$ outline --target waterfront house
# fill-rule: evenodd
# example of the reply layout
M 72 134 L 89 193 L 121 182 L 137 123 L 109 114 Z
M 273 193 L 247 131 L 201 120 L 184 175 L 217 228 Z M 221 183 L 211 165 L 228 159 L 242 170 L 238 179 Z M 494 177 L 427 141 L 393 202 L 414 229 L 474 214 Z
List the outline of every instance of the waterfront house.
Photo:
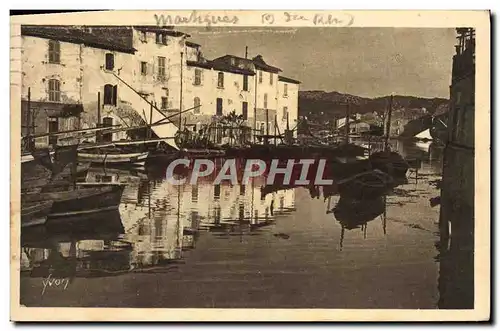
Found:
M 266 63 L 261 55 L 249 59 L 226 55 L 209 61 L 203 57 L 200 45 L 187 40 L 190 36 L 171 27 L 143 26 L 38 26 L 28 25 L 21 28 L 23 81 L 22 92 L 23 118 L 23 135 L 29 132 L 44 133 L 90 127 L 118 125 L 133 126 L 161 120 L 168 116 L 172 116 L 171 120 L 153 128 L 153 133 L 175 147 L 172 137 L 185 124 L 196 129 L 234 111 L 245 118 L 244 125 L 260 134 L 273 134 L 277 125 L 281 135 L 286 127 L 286 118 L 294 128 L 298 114 L 298 81 L 278 75 L 282 70 Z M 127 138 L 126 132 L 117 132 L 110 135 L 103 135 L 102 140 L 118 140 Z M 48 145 L 48 138 L 37 139 L 37 145 Z M 28 98 L 32 112 L 28 112 Z

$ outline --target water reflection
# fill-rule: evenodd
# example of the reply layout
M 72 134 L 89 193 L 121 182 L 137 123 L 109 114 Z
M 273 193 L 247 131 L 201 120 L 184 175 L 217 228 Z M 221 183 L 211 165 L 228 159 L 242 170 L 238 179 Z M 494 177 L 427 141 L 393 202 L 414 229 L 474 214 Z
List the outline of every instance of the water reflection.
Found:
M 165 169 L 152 169 L 131 171 L 91 168 L 86 180 L 127 183 L 118 212 L 71 223 L 49 223 L 42 227 L 23 229 L 22 240 L 21 274 L 23 278 L 35 281 L 22 289 L 21 301 L 25 304 L 40 305 L 33 293 L 41 285 L 40 278 L 50 275 L 80 280 L 101 277 L 112 280 L 104 282 L 110 294 L 98 305 L 117 306 L 135 306 L 135 299 L 129 303 L 122 298 L 123 282 L 143 290 L 143 306 L 176 307 L 295 307 L 371 308 L 434 308 L 440 296 L 453 280 L 450 276 L 456 268 L 455 262 L 442 262 L 438 286 L 438 267 L 434 261 L 438 210 L 429 206 L 428 199 L 440 193 L 430 182 L 440 177 L 440 149 L 430 145 L 427 152 L 418 146 L 393 143 L 393 147 L 407 157 L 420 158 L 419 180 L 401 186 L 391 194 L 361 201 L 338 196 L 335 188 L 310 186 L 303 188 L 265 186 L 265 177 L 255 178 L 246 185 L 225 183 L 212 185 L 214 178 L 206 178 L 193 185 L 174 186 L 163 180 Z M 139 278 L 148 274 L 160 274 L 171 278 L 157 278 L 153 283 L 172 286 L 156 286 L 154 296 L 148 289 L 152 284 Z M 64 306 L 72 294 L 68 293 L 46 304 Z M 79 305 L 92 305 L 93 299 L 79 293 Z M 91 294 L 100 291 L 99 285 L 84 284 Z M 377 287 L 365 287 L 364 277 L 371 277 Z M 440 252 L 441 256 L 452 254 L 448 248 Z M 133 279 L 123 280 L 129 274 L 135 274 Z

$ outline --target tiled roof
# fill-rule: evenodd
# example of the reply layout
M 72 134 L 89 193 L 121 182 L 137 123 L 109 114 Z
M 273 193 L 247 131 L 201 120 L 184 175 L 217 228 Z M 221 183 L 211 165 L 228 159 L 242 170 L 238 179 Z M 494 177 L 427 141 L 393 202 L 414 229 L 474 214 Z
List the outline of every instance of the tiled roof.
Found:
M 188 59 L 187 64 L 189 66 L 198 67 L 207 69 L 211 69 L 212 67 L 212 65 L 210 61 L 203 62 L 197 61 L 189 61 Z
M 232 66 L 229 62 L 225 61 L 226 57 L 222 57 L 211 61 L 207 61 L 209 60 L 203 62 L 199 61 L 187 61 L 187 66 L 199 67 L 207 69 L 211 69 L 219 71 L 251 76 L 255 75 L 255 71 L 237 66 Z
M 297 80 L 296 80 L 283 76 L 279 75 L 281 76 L 278 76 L 278 80 L 281 81 L 294 84 L 300 84 L 301 82 Z
M 190 47 L 194 47 L 196 48 L 201 46 L 201 45 L 190 41 L 186 41 L 186 45 Z
M 132 32 L 130 28 L 124 27 L 120 28 L 116 27 L 111 28 L 99 27 L 67 26 L 53 26 L 31 25 L 23 25 L 21 28 L 21 35 L 37 37 L 78 44 L 83 44 L 90 47 L 116 51 L 133 54 L 136 50 L 132 46 Z
M 161 27 L 153 25 L 137 25 L 132 27 L 139 31 L 150 32 L 155 32 L 153 33 L 159 32 L 164 33 L 168 35 L 176 37 L 185 36 L 190 37 L 190 35 L 179 31 L 173 30 L 173 26 L 167 26 Z
M 282 71 L 281 69 L 267 64 L 263 59 L 261 55 L 258 55 L 252 59 L 253 62 L 256 68 L 262 70 L 274 73 L 277 73 Z

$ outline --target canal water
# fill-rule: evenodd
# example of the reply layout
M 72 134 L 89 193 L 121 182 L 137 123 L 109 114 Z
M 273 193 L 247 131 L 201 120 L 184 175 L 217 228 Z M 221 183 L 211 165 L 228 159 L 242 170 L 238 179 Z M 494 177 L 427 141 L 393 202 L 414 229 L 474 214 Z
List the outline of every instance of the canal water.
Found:
M 173 186 L 163 179 L 164 170 L 145 172 L 91 168 L 88 175 L 91 180 L 127 182 L 119 210 L 73 224 L 59 223 L 22 231 L 22 240 L 20 301 L 25 306 L 48 306 L 206 308 L 436 308 L 440 299 L 439 280 L 447 278 L 440 275 L 438 222 L 439 206 L 431 207 L 429 199 L 440 195 L 435 182 L 441 178 L 442 149 L 433 145 L 395 142 L 392 147 L 405 156 L 424 160 L 418 172 L 410 169 L 408 183 L 398 187 L 386 197 L 345 209 L 338 196 L 324 197 L 321 191 L 293 188 L 263 194 L 263 179 L 257 179 L 246 185 L 214 185 L 210 182 L 200 182 L 196 185 Z

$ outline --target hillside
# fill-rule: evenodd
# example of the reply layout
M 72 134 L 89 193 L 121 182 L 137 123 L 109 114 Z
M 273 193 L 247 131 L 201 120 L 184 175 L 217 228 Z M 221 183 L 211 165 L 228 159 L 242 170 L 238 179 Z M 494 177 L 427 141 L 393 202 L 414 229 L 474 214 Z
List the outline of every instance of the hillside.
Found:
M 362 114 L 376 112 L 380 114 L 386 111 L 388 107 L 390 96 L 374 98 L 368 98 L 336 92 L 314 91 L 299 91 L 299 116 L 306 116 L 311 120 L 320 122 L 327 121 L 335 117 L 338 118 L 345 116 L 347 104 L 349 104 L 351 114 L 358 113 Z M 429 113 L 434 113 L 439 106 L 443 107 L 448 103 L 448 99 L 438 98 L 425 98 L 410 96 L 405 96 L 395 95 L 393 101 L 393 109 L 402 109 L 406 112 L 410 112 L 417 109 L 426 108 Z

